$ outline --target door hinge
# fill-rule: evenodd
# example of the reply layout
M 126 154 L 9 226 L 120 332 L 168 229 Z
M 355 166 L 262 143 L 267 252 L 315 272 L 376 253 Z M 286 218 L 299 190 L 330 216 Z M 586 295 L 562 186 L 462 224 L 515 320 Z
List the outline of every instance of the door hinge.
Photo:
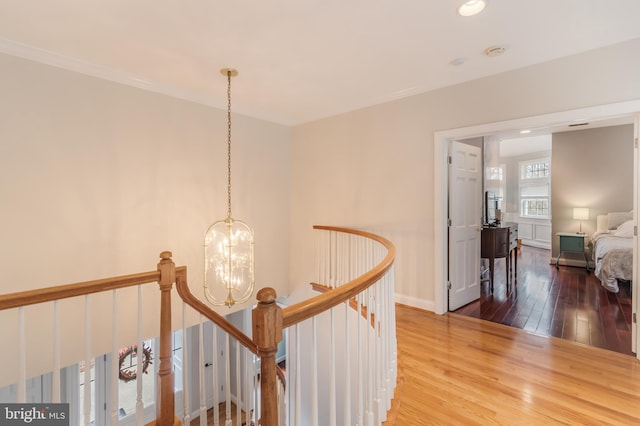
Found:
M 632 316 L 632 321 L 633 323 L 637 323 L 637 320 L 636 313 L 633 313 Z
M 634 138 L 634 147 L 637 148 L 638 148 L 638 138 L 636 138 L 638 137 Z
M 638 236 L 638 228 L 636 224 L 634 227 L 634 236 Z
M 451 227 L 452 225 L 452 221 L 449 217 L 447 220 L 447 226 Z
M 447 284 L 447 288 L 450 290 L 452 287 L 452 285 L 450 281 L 448 281 Z
M 452 164 L 452 156 L 448 156 L 448 164 Z

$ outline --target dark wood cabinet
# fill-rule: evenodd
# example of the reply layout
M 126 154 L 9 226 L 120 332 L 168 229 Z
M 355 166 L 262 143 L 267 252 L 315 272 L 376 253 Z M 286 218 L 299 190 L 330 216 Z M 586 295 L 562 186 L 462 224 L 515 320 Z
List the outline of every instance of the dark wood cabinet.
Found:
M 506 281 L 508 289 L 512 270 L 516 279 L 517 274 L 517 253 L 518 223 L 505 223 L 495 227 L 483 227 L 481 234 L 481 257 L 489 260 L 489 267 L 490 275 L 489 279 L 491 292 L 493 292 L 494 274 L 494 262 L 496 258 L 506 258 Z M 513 269 L 512 269 L 511 256 L 514 253 Z

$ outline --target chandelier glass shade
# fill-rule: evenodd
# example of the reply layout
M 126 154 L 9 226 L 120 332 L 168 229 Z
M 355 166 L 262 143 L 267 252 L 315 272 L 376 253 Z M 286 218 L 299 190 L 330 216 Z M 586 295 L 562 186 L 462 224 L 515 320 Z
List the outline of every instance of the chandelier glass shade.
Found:
M 245 222 L 229 218 L 216 222 L 210 226 L 205 235 L 205 295 L 208 301 L 215 305 L 225 305 L 230 307 L 237 303 L 243 303 L 251 297 L 254 287 L 254 261 L 253 254 L 254 250 L 253 231 Z
M 227 171 L 227 184 L 228 206 L 226 219 L 214 222 L 207 230 L 204 240 L 204 267 L 204 291 L 206 299 L 213 305 L 230 307 L 248 300 L 254 292 L 254 235 L 252 230 L 245 222 L 233 219 L 231 213 L 231 77 L 236 76 L 238 71 L 226 68 L 221 70 L 222 74 L 228 77 L 228 103 L 227 116 L 228 120 L 227 155 L 228 164 Z

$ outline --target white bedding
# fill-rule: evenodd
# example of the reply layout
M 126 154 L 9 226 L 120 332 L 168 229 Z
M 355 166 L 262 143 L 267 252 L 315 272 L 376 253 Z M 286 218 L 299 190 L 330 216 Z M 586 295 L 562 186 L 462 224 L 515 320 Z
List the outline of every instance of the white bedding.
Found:
M 593 238 L 593 256 L 596 266 L 594 273 L 600 280 L 603 286 L 609 291 L 616 293 L 619 291 L 617 279 L 628 280 L 632 280 L 633 252 L 632 244 L 634 238 L 625 236 L 619 236 L 614 232 L 606 232 L 596 233 Z

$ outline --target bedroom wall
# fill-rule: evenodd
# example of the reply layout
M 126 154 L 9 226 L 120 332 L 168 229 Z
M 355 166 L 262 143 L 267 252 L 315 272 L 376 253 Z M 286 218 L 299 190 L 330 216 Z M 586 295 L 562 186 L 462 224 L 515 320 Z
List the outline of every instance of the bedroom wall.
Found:
M 553 260 L 558 254 L 559 242 L 555 232 L 578 232 L 580 223 L 573 219 L 573 207 L 589 207 L 589 221 L 583 221 L 582 230 L 591 236 L 596 231 L 596 216 L 613 211 L 631 211 L 633 201 L 633 168 L 634 134 L 633 124 L 557 133 L 552 134 L 552 234 L 553 238 L 552 253 Z M 563 258 L 576 258 L 570 254 L 563 254 Z
M 171 250 L 177 265 L 187 265 L 192 292 L 200 296 L 203 273 L 203 236 L 210 223 L 226 217 L 226 111 L 184 101 L 5 55 L 0 55 L 0 219 L 2 284 L 0 294 L 157 269 L 160 251 Z M 256 279 L 258 287 L 274 286 L 280 295 L 288 293 L 290 200 L 291 128 L 234 114 L 233 121 L 233 215 L 253 225 L 255 235 Z M 29 376 L 51 368 L 51 307 L 26 309 L 26 328 L 35 333 L 27 345 Z M 63 334 L 62 339 L 63 363 L 83 358 L 84 304 L 68 301 L 61 303 Z M 136 289 L 119 291 L 120 337 L 124 346 L 135 342 L 137 306 Z M 111 295 L 91 298 L 92 326 L 96 336 L 110 336 Z M 158 335 L 157 310 L 159 306 L 158 287 L 154 283 L 146 288 L 144 298 L 145 337 Z M 0 342 L 17 342 L 15 312 L 0 312 Z M 0 366 L 0 387 L 12 378 L 17 350 L 12 346 L 3 351 Z M 92 344 L 95 355 L 110 351 L 110 338 L 96 338 Z M 223 315 L 246 306 L 220 309 Z M 173 316 L 175 326 L 179 325 L 180 315 Z
M 640 98 L 640 58 L 636 52 L 640 50 L 640 39 L 629 42 L 493 76 L 297 126 L 293 130 L 293 155 L 292 272 L 292 283 L 303 285 L 313 279 L 312 245 L 307 243 L 312 224 L 344 225 L 374 230 L 388 237 L 397 245 L 396 278 L 397 300 L 431 310 L 434 306 L 433 262 L 436 242 L 434 238 L 434 131 L 451 129 Z

